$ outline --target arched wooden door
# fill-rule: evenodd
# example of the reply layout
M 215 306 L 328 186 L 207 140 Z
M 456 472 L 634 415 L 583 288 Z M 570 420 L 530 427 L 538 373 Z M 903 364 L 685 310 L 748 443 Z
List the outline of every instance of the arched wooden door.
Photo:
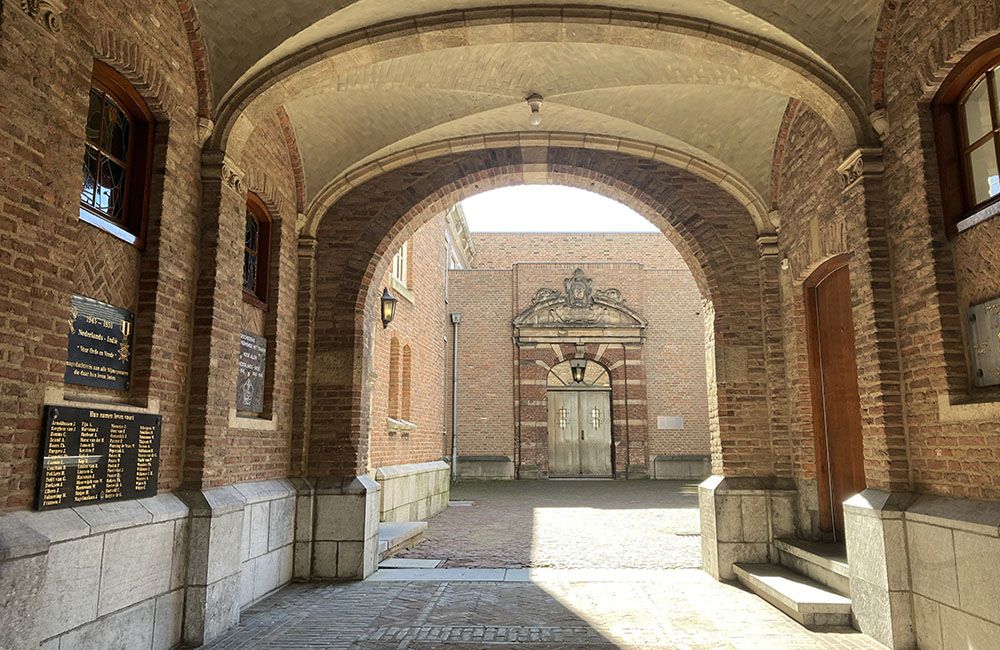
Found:
M 850 276 L 846 258 L 841 257 L 830 261 L 815 272 L 805 284 L 808 324 L 810 367 L 820 511 L 820 527 L 837 541 L 843 540 L 843 501 L 865 488 L 863 446 L 851 294 Z
M 589 363 L 582 382 L 576 382 L 572 379 L 569 362 L 555 366 L 549 373 L 547 394 L 549 437 L 549 477 L 613 477 L 610 376 L 605 368 L 595 363 Z

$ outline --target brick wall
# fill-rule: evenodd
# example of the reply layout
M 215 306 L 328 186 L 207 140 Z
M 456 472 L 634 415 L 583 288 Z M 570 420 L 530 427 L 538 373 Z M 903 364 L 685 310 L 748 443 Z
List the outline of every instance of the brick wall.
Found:
M 0 145 L 3 182 L 0 191 L 0 220 L 5 252 L 0 258 L 1 327 L 6 341 L 0 365 L 0 421 L 0 510 L 26 508 L 33 498 L 43 404 L 121 405 L 163 415 L 159 489 L 166 492 L 182 486 L 185 457 L 189 486 L 287 476 L 288 444 L 295 300 L 296 188 L 283 131 L 278 121 L 259 120 L 229 156 L 244 173 L 244 186 L 263 195 L 277 218 L 273 239 L 271 303 L 267 312 L 241 310 L 239 295 L 244 198 L 231 197 L 232 212 L 223 219 L 205 214 L 202 205 L 213 205 L 211 193 L 200 207 L 202 165 L 197 118 L 199 103 L 190 43 L 176 1 L 136 2 L 73 3 L 63 16 L 63 30 L 53 34 L 10 2 L 4 7 L 0 59 L 5 91 L 0 98 Z M 132 83 L 155 115 L 153 176 L 146 247 L 139 250 L 78 219 L 86 109 L 95 57 L 108 63 Z M 200 327 L 195 291 L 200 251 L 218 240 L 224 241 L 231 286 L 201 285 L 201 298 L 212 300 L 216 289 L 230 301 L 232 318 L 228 333 L 237 336 L 242 323 L 268 337 L 270 346 L 268 426 L 245 429 L 230 426 L 228 409 L 234 402 L 237 338 L 216 339 L 210 347 L 192 341 L 192 323 Z M 127 308 L 135 314 L 132 384 L 124 394 L 64 385 L 70 297 L 74 292 Z M 199 452 L 198 437 L 184 439 L 202 413 L 188 407 L 189 378 L 210 365 L 226 378 L 218 392 L 206 395 L 213 408 L 211 427 L 218 444 L 209 460 Z M 218 223 L 224 231 L 210 231 Z
M 459 350 L 459 455 L 504 455 L 512 458 L 518 446 L 514 407 L 516 387 L 511 369 L 518 361 L 518 351 L 512 343 L 512 318 L 529 305 L 538 289 L 548 286 L 562 291 L 563 281 L 579 266 L 593 281 L 595 289 L 618 288 L 628 304 L 649 321 L 639 366 L 633 370 L 628 382 L 643 394 L 629 403 L 633 447 L 641 441 L 641 452 L 635 460 L 643 466 L 656 455 L 707 455 L 709 451 L 709 414 L 707 400 L 703 303 L 694 278 L 672 244 L 661 234 L 586 234 L 478 233 L 473 236 L 477 252 L 472 269 L 449 273 L 450 308 L 462 314 Z M 662 415 L 684 417 L 684 430 L 656 430 L 656 417 Z M 521 350 L 521 363 L 535 363 L 538 352 Z M 624 425 L 624 398 L 612 407 L 623 415 L 614 417 Z M 615 364 L 614 352 L 603 352 L 601 361 Z M 537 358 L 551 367 L 559 360 Z M 544 440 L 539 442 L 544 462 Z
M 43 403 L 47 401 L 108 399 L 123 401 L 164 415 L 159 488 L 166 491 L 180 484 L 190 342 L 191 297 L 198 233 L 197 204 L 199 167 L 195 120 L 196 96 L 190 51 L 176 2 L 129 3 L 112 0 L 100 3 L 73 3 L 65 13 L 62 32 L 53 35 L 10 2 L 5 6 L 0 52 L 4 91 L 0 96 L 0 175 L 0 226 L 4 241 L 0 272 L 5 349 L 0 362 L 2 380 L 0 452 L 0 509 L 23 508 L 30 503 L 34 490 Z M 157 118 L 148 243 L 141 253 L 78 219 L 85 119 L 94 58 L 103 59 L 134 84 Z M 131 309 L 136 315 L 133 349 L 133 381 L 129 394 L 97 396 L 63 384 L 70 298 L 75 291 Z
M 1000 29 L 1000 19 L 993 4 L 969 1 L 953 2 L 947 12 L 934 0 L 917 0 L 899 4 L 887 49 L 889 54 L 885 72 L 885 95 L 891 126 L 885 150 L 889 237 L 893 244 L 893 272 L 912 483 L 915 490 L 975 498 L 1000 499 L 1000 459 L 994 451 L 1000 446 L 1000 419 L 995 412 L 963 413 L 960 404 L 970 401 L 987 403 L 1000 401 L 1000 391 L 970 389 L 963 337 L 963 310 L 970 304 L 1000 296 L 999 260 L 996 242 L 1000 236 L 1000 220 L 992 219 L 950 239 L 944 233 L 936 155 L 933 140 L 929 102 L 948 72 L 968 50 Z
M 379 295 L 383 287 L 389 287 L 398 300 L 396 316 L 387 330 L 379 322 L 373 333 L 374 365 L 371 405 L 371 450 L 370 467 L 375 468 L 394 465 L 439 460 L 443 455 L 446 409 L 446 361 L 449 333 L 446 328 L 445 279 L 444 269 L 445 225 L 444 215 L 437 215 L 410 236 L 409 267 L 409 286 L 413 301 L 392 288 L 390 281 L 391 272 L 386 272 L 377 284 Z M 410 348 L 410 416 L 404 418 L 417 426 L 413 431 L 392 432 L 388 429 L 390 369 L 390 346 L 392 339 L 396 339 L 401 350 L 400 377 L 405 371 L 403 349 Z M 403 410 L 404 397 L 400 396 L 400 414 Z

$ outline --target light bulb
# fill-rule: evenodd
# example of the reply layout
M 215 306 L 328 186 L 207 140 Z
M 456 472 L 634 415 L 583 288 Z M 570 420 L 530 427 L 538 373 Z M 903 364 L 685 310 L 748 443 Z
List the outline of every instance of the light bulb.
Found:
M 526 101 L 530 109 L 529 123 L 533 126 L 537 126 L 541 124 L 542 119 L 540 111 L 543 99 L 538 93 L 533 93 L 525 98 Z

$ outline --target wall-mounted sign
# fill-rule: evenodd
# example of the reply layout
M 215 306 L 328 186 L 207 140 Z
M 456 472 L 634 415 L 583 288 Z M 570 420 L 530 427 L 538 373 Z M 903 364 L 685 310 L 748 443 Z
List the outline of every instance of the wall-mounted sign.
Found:
M 681 416 L 657 416 L 657 430 L 684 430 L 684 418 Z
M 971 307 L 968 312 L 970 356 L 973 379 L 976 386 L 983 387 L 1000 384 L 1000 299 L 996 299 Z
M 40 510 L 77 506 L 115 500 L 151 497 L 156 495 L 162 418 L 158 415 L 94 409 L 45 406 L 42 447 L 35 507 Z
M 264 386 L 267 351 L 267 342 L 265 338 L 246 332 L 241 332 L 240 339 L 240 350 L 238 366 L 236 410 L 246 412 L 259 413 L 263 411 Z
M 68 339 L 67 362 L 64 381 L 68 383 L 122 391 L 129 387 L 133 317 L 127 310 L 88 298 L 75 295 L 71 298 L 70 329 Z

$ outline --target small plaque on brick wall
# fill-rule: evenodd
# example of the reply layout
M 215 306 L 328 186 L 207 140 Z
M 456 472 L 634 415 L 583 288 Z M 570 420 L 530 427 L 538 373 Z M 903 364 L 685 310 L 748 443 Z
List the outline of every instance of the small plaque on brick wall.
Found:
M 996 299 L 971 307 L 968 312 L 970 355 L 973 378 L 976 386 L 982 387 L 1000 385 L 1000 299 Z
M 129 387 L 131 359 L 131 338 L 134 318 L 127 310 L 88 298 L 74 295 L 71 300 L 70 329 L 68 339 L 67 364 L 64 379 L 66 383 L 123 391 Z
M 681 416 L 657 416 L 657 430 L 684 430 L 684 418 Z
M 263 412 L 263 403 L 267 348 L 267 343 L 266 339 L 248 332 L 241 332 L 240 339 L 240 350 L 238 368 L 236 407 L 238 411 L 258 413 Z
M 150 497 L 156 495 L 162 419 L 159 415 L 95 409 L 45 406 L 41 458 L 35 507 L 40 510 L 84 505 L 107 501 Z

